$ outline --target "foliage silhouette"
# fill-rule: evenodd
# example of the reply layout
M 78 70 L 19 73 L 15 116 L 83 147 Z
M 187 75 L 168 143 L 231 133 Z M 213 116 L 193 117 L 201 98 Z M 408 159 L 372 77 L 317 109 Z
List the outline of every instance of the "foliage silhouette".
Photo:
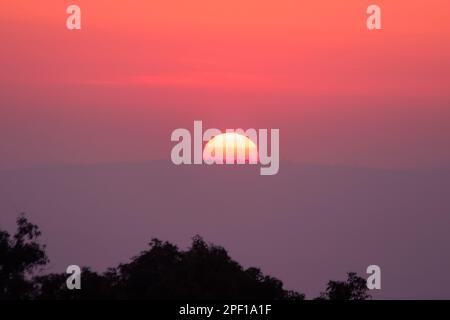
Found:
M 150 242 L 149 249 L 134 257 L 129 263 L 121 264 L 116 268 L 110 269 L 101 275 L 84 268 L 82 274 L 82 290 L 67 290 L 65 282 L 67 274 L 51 274 L 35 278 L 38 299 L 186 299 L 304 299 L 303 295 L 295 292 L 284 290 L 281 281 L 275 278 L 263 275 L 259 269 L 255 268 L 244 269 L 236 262 L 231 259 L 225 249 L 221 247 L 207 244 L 201 237 L 195 236 L 191 248 L 186 251 L 182 251 L 172 244 L 155 239 Z
M 34 288 L 33 283 L 30 278 L 35 270 L 49 262 L 45 252 L 45 246 L 39 244 L 37 240 L 41 233 L 38 227 L 27 220 L 22 213 L 16 220 L 17 226 L 17 230 L 13 237 L 8 232 L 0 230 L 0 299 L 26 299 L 32 297 Z
M 366 284 L 366 280 L 358 276 L 353 272 L 349 272 L 347 275 L 348 277 L 346 281 L 329 281 L 327 287 L 326 291 L 321 293 L 319 300 L 365 300 L 370 298 Z
M 281 280 L 263 274 L 260 269 L 252 267 L 245 269 L 238 263 L 230 258 L 226 250 L 222 247 L 206 243 L 200 236 L 195 236 L 189 249 L 185 251 L 179 249 L 173 244 L 154 239 L 149 244 L 149 248 L 143 251 L 128 262 L 99 274 L 87 268 L 82 269 L 81 290 L 68 290 L 66 284 L 68 274 L 50 274 L 37 276 L 32 272 L 49 262 L 44 247 L 37 242 L 40 232 L 37 226 L 30 223 L 22 214 L 17 220 L 18 229 L 13 238 L 5 231 L 0 231 L 0 299 L 62 299 L 67 300 L 90 299 L 242 299 L 291 300 L 302 300 L 306 297 L 299 292 L 284 290 Z M 326 292 L 321 294 L 320 299 L 369 299 L 365 280 L 350 272 L 347 282 L 329 281 Z

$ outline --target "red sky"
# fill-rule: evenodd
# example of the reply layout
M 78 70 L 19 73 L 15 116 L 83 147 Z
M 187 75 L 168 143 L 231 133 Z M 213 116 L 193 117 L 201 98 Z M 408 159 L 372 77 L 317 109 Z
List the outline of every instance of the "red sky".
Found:
M 365 1 L 361 0 L 275 1 L 177 1 L 46 1 L 0 0 L 0 169 L 43 164 L 142 161 L 170 157 L 170 131 L 179 127 L 191 127 L 194 120 L 203 120 L 206 127 L 231 128 L 280 128 L 282 160 L 322 163 L 338 163 L 401 168 L 448 166 L 450 161 L 450 7 L 449 1 Z M 373 2 L 381 6 L 383 31 L 368 31 L 365 26 L 366 7 Z M 82 9 L 82 31 L 66 30 L 66 6 L 77 3 Z

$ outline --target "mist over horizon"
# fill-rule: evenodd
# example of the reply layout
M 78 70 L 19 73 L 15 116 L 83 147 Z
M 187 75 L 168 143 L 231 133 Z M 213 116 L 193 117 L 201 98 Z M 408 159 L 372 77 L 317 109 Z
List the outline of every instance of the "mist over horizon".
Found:
M 199 234 L 207 241 L 225 247 L 233 257 L 247 267 L 256 266 L 282 280 L 287 288 L 303 292 L 310 298 L 317 295 L 329 278 L 342 279 L 350 269 L 364 275 L 366 266 L 377 264 L 383 268 L 383 291 L 374 294 L 374 298 L 448 298 L 450 292 L 444 284 L 450 282 L 450 278 L 445 271 L 450 265 L 450 260 L 444 253 L 449 250 L 448 233 L 450 202 L 450 171 L 401 171 L 339 166 L 282 164 L 278 175 L 268 177 L 259 175 L 258 166 L 176 166 L 167 162 L 155 161 L 141 164 L 113 164 L 45 167 L 0 172 L 1 213 L 0 223 L 11 228 L 19 212 L 26 212 L 28 218 L 39 225 L 43 232 L 42 242 L 47 244 L 51 264 L 45 268 L 47 272 L 63 272 L 68 264 L 88 266 L 100 271 L 126 261 L 146 248 L 148 242 L 155 237 L 186 248 L 194 235 Z

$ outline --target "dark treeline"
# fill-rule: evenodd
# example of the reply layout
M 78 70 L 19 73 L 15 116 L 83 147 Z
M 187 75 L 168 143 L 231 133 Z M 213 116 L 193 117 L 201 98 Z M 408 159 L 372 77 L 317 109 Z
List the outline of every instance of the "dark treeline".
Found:
M 27 220 L 22 214 L 17 220 L 17 230 L 14 235 L 0 229 L 0 299 L 173 299 L 256 299 L 279 300 L 302 300 L 306 297 L 299 292 L 284 290 L 282 280 L 263 274 L 259 268 L 244 268 L 238 263 L 230 258 L 226 250 L 219 246 L 208 244 L 199 236 L 194 237 L 190 248 L 184 252 L 172 244 L 154 238 L 149 244 L 149 248 L 131 259 L 130 263 L 125 263 L 100 274 L 87 268 L 83 268 L 81 290 L 68 290 L 66 280 L 69 275 L 65 273 L 40 275 L 39 273 L 49 261 L 45 251 L 45 245 L 40 244 L 38 240 L 41 233 L 38 227 Z M 349 273 L 347 281 L 329 281 L 325 291 L 316 299 L 333 300 L 362 300 L 370 298 L 365 280 L 354 273 Z

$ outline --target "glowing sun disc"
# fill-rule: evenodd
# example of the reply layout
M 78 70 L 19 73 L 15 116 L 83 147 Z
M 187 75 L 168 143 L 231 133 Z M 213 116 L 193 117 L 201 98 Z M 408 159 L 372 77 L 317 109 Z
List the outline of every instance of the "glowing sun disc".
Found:
M 258 153 L 256 144 L 249 137 L 233 132 L 226 132 L 218 135 L 209 140 L 204 149 L 203 156 L 204 161 L 209 164 L 216 163 L 225 163 L 229 164 L 233 163 L 242 164 L 247 163 L 256 164 L 258 160 Z

